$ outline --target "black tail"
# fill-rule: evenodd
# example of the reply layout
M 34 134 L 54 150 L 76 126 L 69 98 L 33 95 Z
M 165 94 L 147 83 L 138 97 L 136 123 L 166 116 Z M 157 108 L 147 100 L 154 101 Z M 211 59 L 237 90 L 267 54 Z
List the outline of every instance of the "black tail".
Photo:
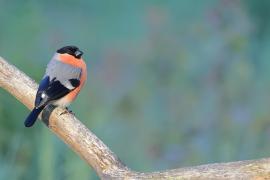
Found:
M 24 123 L 25 127 L 29 127 L 33 126 L 33 125 L 37 119 L 40 113 L 43 109 L 45 107 L 41 107 L 39 108 L 34 108 L 30 114 L 29 114 Z

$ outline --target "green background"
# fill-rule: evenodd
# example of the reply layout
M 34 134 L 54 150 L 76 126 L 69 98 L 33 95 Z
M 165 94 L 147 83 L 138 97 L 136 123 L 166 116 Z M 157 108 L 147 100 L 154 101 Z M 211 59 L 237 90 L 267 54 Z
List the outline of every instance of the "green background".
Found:
M 71 107 L 78 118 L 118 155 L 120 159 L 132 169 L 145 172 L 217 162 L 223 162 L 266 157 L 270 155 L 270 37 L 270 0 L 205 0 L 201 1 L 193 0 L 116 0 L 62 1 L 58 0 L 36 1 L 32 0 L 18 1 L 0 0 L 0 55 L 37 81 L 42 78 L 46 65 L 56 49 L 70 44 L 79 46 L 85 53 L 84 57 L 88 67 L 88 83 Z M 68 180 L 81 179 L 98 179 L 93 170 L 40 122 L 36 123 L 33 128 L 25 128 L 22 123 L 30 111 L 1 88 L 0 93 L 0 179 L 45 180 L 64 179 Z

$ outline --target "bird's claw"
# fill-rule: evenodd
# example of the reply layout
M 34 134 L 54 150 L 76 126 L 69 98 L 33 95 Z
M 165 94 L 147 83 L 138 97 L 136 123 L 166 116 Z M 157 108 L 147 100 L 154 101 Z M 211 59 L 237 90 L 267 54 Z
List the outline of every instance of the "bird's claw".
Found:
M 59 115 L 63 115 L 69 113 L 73 115 L 75 115 L 75 113 L 74 113 L 70 110 L 67 108 L 64 109 L 66 110 Z

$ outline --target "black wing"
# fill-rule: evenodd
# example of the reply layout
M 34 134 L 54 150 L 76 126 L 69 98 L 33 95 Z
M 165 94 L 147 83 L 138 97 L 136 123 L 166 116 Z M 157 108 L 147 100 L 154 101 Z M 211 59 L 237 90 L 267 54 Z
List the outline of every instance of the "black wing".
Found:
M 35 103 L 35 107 L 38 107 L 40 104 L 43 98 L 42 99 L 41 95 L 48 87 L 50 83 L 49 76 L 47 76 L 43 78 L 39 85 L 39 86 L 36 96 Z
M 54 81 L 53 81 L 45 91 L 45 93 L 48 97 L 48 99 L 49 101 L 54 100 L 56 100 L 66 95 L 70 92 L 72 91 L 66 87 L 62 84 L 61 83 L 60 81 L 56 80 Z
M 35 105 L 37 107 L 46 106 L 49 102 L 62 98 L 74 89 L 80 85 L 80 80 L 76 79 L 71 79 L 69 80 L 71 85 L 75 88 L 71 89 L 69 89 L 65 86 L 58 80 L 55 78 L 48 82 L 47 77 L 45 77 L 40 84 L 39 90 L 38 90 L 36 98 Z

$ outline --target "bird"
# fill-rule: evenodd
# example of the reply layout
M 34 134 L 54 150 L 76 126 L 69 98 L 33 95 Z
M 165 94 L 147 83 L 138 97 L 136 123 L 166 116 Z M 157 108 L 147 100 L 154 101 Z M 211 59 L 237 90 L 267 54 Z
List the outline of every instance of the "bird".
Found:
M 71 45 L 69 46 L 65 46 L 57 50 L 48 64 L 44 75 L 39 85 L 36 95 L 33 109 L 24 122 L 25 127 L 29 127 L 33 126 L 42 110 L 48 105 L 52 105 L 65 108 L 67 109 L 71 102 L 75 100 L 78 94 L 84 85 L 86 81 L 87 77 L 87 69 L 86 64 L 82 58 L 83 52 L 76 46 Z

